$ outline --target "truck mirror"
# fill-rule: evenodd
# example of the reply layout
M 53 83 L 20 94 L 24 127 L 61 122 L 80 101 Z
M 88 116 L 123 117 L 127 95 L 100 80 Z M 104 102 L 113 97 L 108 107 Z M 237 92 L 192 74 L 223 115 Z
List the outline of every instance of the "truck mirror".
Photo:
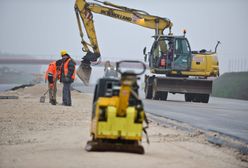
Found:
M 145 63 L 147 60 L 146 47 L 144 47 L 143 52 L 144 58 Z
M 146 47 L 144 47 L 143 52 L 144 55 L 146 55 Z

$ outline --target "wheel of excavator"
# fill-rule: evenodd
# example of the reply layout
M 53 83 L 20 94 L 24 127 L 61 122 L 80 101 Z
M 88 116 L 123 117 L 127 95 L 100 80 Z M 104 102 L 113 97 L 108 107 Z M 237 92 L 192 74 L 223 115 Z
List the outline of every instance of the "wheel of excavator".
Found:
M 187 98 L 193 102 L 197 102 L 208 103 L 209 101 L 209 94 L 202 94 L 192 93 L 188 93 Z M 185 95 L 185 99 L 187 102 L 186 97 L 186 93 Z
M 147 85 L 146 88 L 146 92 L 145 93 L 146 99 L 152 99 L 152 86 Z
M 209 101 L 209 94 L 202 94 L 202 103 L 208 103 Z
M 193 93 L 195 94 L 191 94 L 192 96 L 192 101 L 195 102 L 201 102 L 201 95 L 199 94 Z
M 153 97 L 152 96 L 153 92 L 153 88 L 151 84 L 152 80 L 153 79 L 148 78 L 146 81 L 146 85 L 145 88 L 146 86 L 145 91 L 145 95 L 146 99 L 152 99 Z
M 168 92 L 164 91 L 155 91 L 157 92 L 153 92 L 153 99 L 156 100 L 161 100 L 166 101 L 167 100 Z
M 192 94 L 190 93 L 185 93 L 184 97 L 185 95 L 185 101 L 187 102 L 191 102 L 193 98 Z
M 168 92 L 164 91 L 159 91 L 160 99 L 161 100 L 166 101 L 168 96 Z
M 153 91 L 153 97 L 152 95 L 153 100 L 159 100 L 160 98 L 160 92 L 158 91 Z

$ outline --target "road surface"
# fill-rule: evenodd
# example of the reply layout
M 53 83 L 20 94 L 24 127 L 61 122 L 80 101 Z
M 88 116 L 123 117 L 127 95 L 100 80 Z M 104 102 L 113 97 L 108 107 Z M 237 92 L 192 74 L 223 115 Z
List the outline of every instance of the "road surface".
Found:
M 211 97 L 208 104 L 201 103 L 185 102 L 183 95 L 172 95 L 168 94 L 168 101 L 164 101 L 144 100 L 145 110 L 149 113 L 190 124 L 195 127 L 206 130 L 215 131 L 234 137 L 241 139 L 248 143 L 248 101 L 239 100 L 231 99 L 217 98 Z

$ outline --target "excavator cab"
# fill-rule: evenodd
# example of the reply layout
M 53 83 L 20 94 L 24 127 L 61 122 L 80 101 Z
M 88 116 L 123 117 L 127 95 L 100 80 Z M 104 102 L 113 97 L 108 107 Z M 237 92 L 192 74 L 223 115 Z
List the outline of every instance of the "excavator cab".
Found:
M 149 67 L 154 71 L 158 73 L 164 74 L 164 73 L 172 71 L 186 71 L 191 69 L 191 58 L 192 60 L 191 49 L 188 40 L 183 36 L 154 36 L 155 40 L 152 46 L 151 50 L 149 54 Z

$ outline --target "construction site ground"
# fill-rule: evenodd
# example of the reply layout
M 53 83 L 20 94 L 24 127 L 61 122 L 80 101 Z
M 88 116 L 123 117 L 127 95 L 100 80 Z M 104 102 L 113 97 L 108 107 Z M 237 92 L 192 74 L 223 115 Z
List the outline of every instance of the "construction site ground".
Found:
M 48 96 L 45 103 L 39 103 L 40 96 L 46 91 L 47 87 L 44 83 L 31 87 L 0 93 L 1 96 L 18 96 L 18 99 L 0 99 L 0 167 L 7 168 L 17 167 L 20 168 L 46 167 L 59 168 L 73 168 L 81 167 L 85 168 L 89 167 L 100 168 L 122 168 L 126 167 L 159 168 L 163 167 L 178 168 L 196 168 L 200 167 L 213 168 L 227 168 L 248 167 L 247 161 L 242 161 L 239 153 L 232 149 L 223 147 L 219 147 L 208 142 L 203 134 L 194 134 L 172 127 L 164 127 L 159 124 L 152 118 L 148 132 L 150 139 L 150 145 L 146 144 L 145 137 L 143 144 L 146 152 L 144 155 L 115 152 L 86 152 L 84 149 L 86 143 L 90 138 L 89 130 L 90 126 L 92 98 L 92 94 L 82 93 L 76 91 L 72 91 L 72 99 L 73 103 L 72 107 L 61 106 L 61 85 L 58 86 L 58 105 L 54 106 L 48 103 Z

